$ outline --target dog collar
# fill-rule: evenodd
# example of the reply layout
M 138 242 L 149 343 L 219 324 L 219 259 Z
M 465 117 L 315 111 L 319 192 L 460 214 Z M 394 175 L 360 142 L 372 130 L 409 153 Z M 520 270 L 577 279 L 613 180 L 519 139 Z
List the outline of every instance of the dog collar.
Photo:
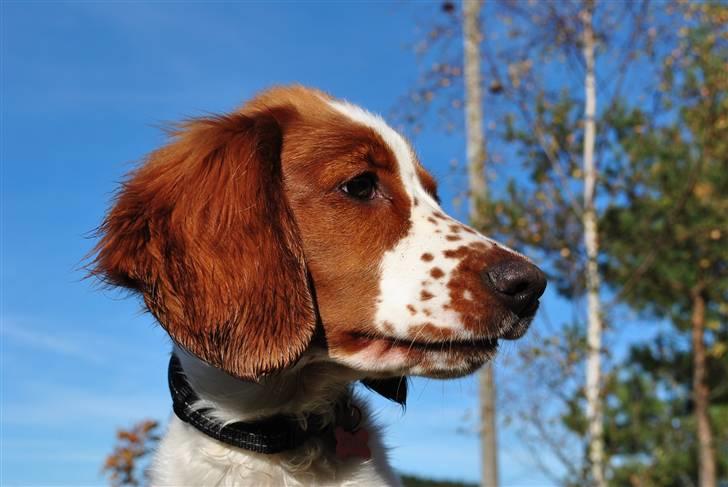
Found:
M 333 438 L 334 425 L 325 423 L 321 415 L 308 416 L 305 430 L 295 418 L 284 415 L 278 415 L 256 421 L 224 424 L 208 415 L 209 409 L 196 409 L 192 406 L 199 400 L 199 396 L 194 392 L 185 375 L 178 357 L 171 355 L 168 371 L 168 383 L 173 402 L 173 409 L 177 417 L 211 438 L 235 447 L 265 454 L 273 454 L 297 448 L 312 436 L 325 433 Z

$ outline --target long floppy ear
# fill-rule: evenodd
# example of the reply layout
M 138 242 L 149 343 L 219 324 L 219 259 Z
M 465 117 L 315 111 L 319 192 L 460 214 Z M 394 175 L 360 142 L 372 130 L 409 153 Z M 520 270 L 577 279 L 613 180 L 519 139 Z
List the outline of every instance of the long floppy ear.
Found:
M 111 284 L 128 288 L 141 294 L 148 308 L 176 343 L 207 362 L 237 377 L 252 380 L 293 364 L 310 343 L 316 324 L 299 233 L 285 196 L 280 157 L 283 135 L 282 120 L 294 116 L 293 109 L 263 109 L 189 121 L 179 127 L 169 145 L 151 154 L 145 164 L 129 176 L 99 230 L 101 238 L 95 250 L 92 272 Z

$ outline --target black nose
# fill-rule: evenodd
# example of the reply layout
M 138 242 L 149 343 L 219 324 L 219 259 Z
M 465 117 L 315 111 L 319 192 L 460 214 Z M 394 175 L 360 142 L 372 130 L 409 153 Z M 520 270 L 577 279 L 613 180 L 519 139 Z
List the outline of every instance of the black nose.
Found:
M 528 315 L 534 312 L 539 298 L 544 292 L 547 283 L 545 274 L 536 266 L 523 260 L 511 260 L 492 265 L 484 270 L 481 275 L 486 285 L 495 292 L 500 301 L 513 312 L 518 315 Z

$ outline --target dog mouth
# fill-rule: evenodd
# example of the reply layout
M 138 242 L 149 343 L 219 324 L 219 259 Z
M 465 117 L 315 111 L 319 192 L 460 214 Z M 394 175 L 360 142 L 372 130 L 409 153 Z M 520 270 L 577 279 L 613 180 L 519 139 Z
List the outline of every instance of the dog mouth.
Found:
M 352 337 L 361 343 L 376 344 L 384 345 L 390 350 L 402 350 L 406 352 L 458 353 L 491 353 L 497 350 L 498 342 L 497 338 L 478 338 L 478 337 L 466 339 L 462 338 L 434 338 L 429 340 L 418 338 L 412 339 L 395 337 L 383 335 L 376 335 L 360 333 L 353 333 Z
M 519 339 L 525 335 L 534 319 L 537 311 L 539 308 L 539 301 L 536 301 L 526 309 L 514 316 L 515 318 L 513 322 L 506 330 L 501 333 L 500 338 L 508 340 L 515 340 Z
M 351 339 L 356 340 L 361 350 L 368 356 L 366 369 L 389 376 L 394 375 L 414 375 L 442 379 L 461 377 L 469 374 L 496 355 L 498 348 L 498 339 L 483 337 L 466 338 L 454 336 L 450 337 L 404 338 L 383 335 L 361 334 L 352 334 Z
M 348 330 L 332 335 L 328 343 L 331 356 L 342 361 L 356 370 L 366 370 L 368 374 L 378 374 L 384 377 L 395 375 L 415 375 L 436 378 L 448 378 L 461 377 L 471 373 L 496 356 L 500 340 L 515 340 L 522 337 L 530 327 L 539 306 L 537 301 L 516 313 L 504 312 L 488 318 L 499 318 L 498 325 L 475 317 L 458 328 L 437 326 L 430 323 L 408 327 L 406 336 L 375 330 Z

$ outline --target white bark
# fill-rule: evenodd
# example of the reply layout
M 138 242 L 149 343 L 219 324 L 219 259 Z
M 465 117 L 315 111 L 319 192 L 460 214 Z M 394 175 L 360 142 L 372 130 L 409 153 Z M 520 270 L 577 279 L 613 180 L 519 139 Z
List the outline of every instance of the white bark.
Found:
M 487 198 L 487 188 L 484 170 L 486 155 L 483 127 L 482 94 L 482 83 L 480 59 L 480 44 L 482 37 L 480 29 L 480 12 L 481 4 L 480 0 L 463 0 L 464 64 L 466 135 L 466 151 L 469 179 L 469 193 L 470 217 L 472 221 L 477 221 L 480 216 L 478 202 Z
M 482 85 L 480 61 L 480 44 L 482 37 L 480 26 L 480 14 L 481 4 L 480 0 L 463 0 L 464 66 L 465 92 L 465 110 L 467 145 L 466 150 L 469 180 L 469 210 L 471 223 L 478 223 L 482 220 L 480 214 L 480 202 L 487 198 L 487 185 L 484 171 L 486 152 L 483 128 L 482 93 Z M 481 486 L 486 487 L 498 487 L 497 444 L 495 410 L 495 388 L 492 364 L 488 363 L 480 372 L 481 440 L 481 463 L 482 469 Z
M 584 209 L 583 213 L 584 241 L 587 256 L 586 275 L 586 287 L 588 304 L 587 355 L 586 388 L 589 453 L 593 483 L 598 487 L 606 486 L 604 474 L 604 451 L 601 390 L 601 341 L 603 328 L 600 297 L 600 278 L 597 261 L 598 251 L 598 233 L 595 206 L 595 190 L 597 175 L 594 158 L 596 127 L 595 42 L 592 21 L 594 6 L 594 0 L 587 0 L 582 14 L 583 28 L 583 53 L 586 65 L 585 86 L 585 130 L 583 150 L 584 185 Z

